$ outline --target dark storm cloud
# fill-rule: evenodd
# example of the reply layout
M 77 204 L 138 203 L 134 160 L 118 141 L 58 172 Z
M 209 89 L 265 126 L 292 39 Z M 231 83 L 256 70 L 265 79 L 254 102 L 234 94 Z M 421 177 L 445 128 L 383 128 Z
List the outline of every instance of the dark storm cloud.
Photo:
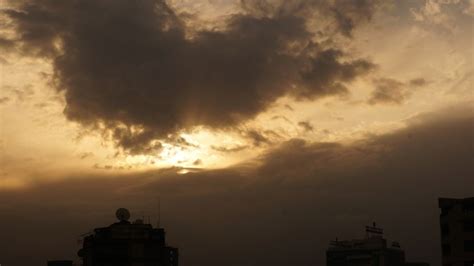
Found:
M 41 265 L 49 258 L 74 258 L 77 249 L 76 238 L 95 227 L 106 226 L 114 221 L 114 209 L 121 207 L 131 208 L 134 217 L 140 217 L 142 211 L 154 218 L 157 195 L 161 195 L 162 211 L 162 224 L 166 227 L 168 241 L 181 248 L 180 265 L 187 266 L 213 265 L 324 265 L 324 252 L 330 240 L 363 237 L 364 226 L 374 221 L 384 227 L 389 239 L 401 242 L 410 261 L 428 261 L 434 266 L 440 266 L 439 212 L 436 197 L 463 197 L 472 196 L 474 170 L 472 164 L 474 118 L 470 108 L 445 109 L 433 114 L 425 114 L 409 120 L 407 128 L 385 135 L 372 137 L 351 145 L 332 143 L 313 143 L 297 139 L 289 141 L 273 149 L 253 163 L 220 170 L 197 171 L 184 175 L 176 175 L 177 168 L 129 176 L 80 178 L 70 178 L 60 181 L 40 183 L 24 191 L 1 191 L 0 196 L 0 211 L 6 219 L 0 219 L 2 238 L 0 242 L 0 256 L 4 264 L 14 266 Z
M 407 89 L 405 84 L 395 79 L 382 78 L 374 80 L 375 88 L 368 102 L 368 103 L 372 105 L 379 104 L 401 104 L 410 96 L 410 92 Z
M 225 29 L 220 31 L 198 31 L 188 28 L 164 1 L 155 0 L 133 1 L 89 0 L 77 1 L 30 0 L 16 3 L 17 8 L 2 11 L 13 21 L 19 39 L 18 46 L 25 54 L 47 57 L 53 61 L 55 82 L 58 89 L 65 92 L 66 106 L 64 112 L 67 118 L 90 128 L 100 130 L 116 141 L 117 145 L 132 153 L 142 153 L 159 148 L 153 140 L 200 125 L 215 128 L 231 127 L 251 118 L 268 108 L 277 98 L 286 95 L 302 100 L 348 93 L 345 84 L 373 69 L 373 64 L 363 59 L 353 59 L 342 50 L 324 46 L 313 40 L 313 34 L 307 27 L 309 9 L 321 15 L 339 21 L 337 30 L 347 36 L 356 24 L 365 19 L 369 19 L 376 5 L 374 1 L 303 1 L 292 4 L 285 1 L 274 8 L 282 10 L 270 16 L 260 14 L 267 4 L 263 1 L 243 1 L 246 12 L 228 17 Z

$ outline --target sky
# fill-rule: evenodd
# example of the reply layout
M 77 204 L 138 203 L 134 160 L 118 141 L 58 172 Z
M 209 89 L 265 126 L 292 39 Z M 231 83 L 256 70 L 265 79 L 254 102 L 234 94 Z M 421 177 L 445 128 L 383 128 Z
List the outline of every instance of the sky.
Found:
M 441 266 L 437 198 L 474 196 L 473 28 L 474 0 L 240 0 L 0 0 L 0 214 L 0 265 L 43 265 L 47 259 L 76 258 L 78 236 L 92 229 L 113 223 L 116 208 L 127 207 L 134 218 L 146 215 L 156 220 L 156 198 L 161 197 L 163 224 L 169 243 L 180 248 L 181 265 L 323 265 L 329 240 L 363 238 L 363 227 L 375 221 L 385 229 L 387 238 L 401 243 L 408 260 L 430 262 L 434 266 Z

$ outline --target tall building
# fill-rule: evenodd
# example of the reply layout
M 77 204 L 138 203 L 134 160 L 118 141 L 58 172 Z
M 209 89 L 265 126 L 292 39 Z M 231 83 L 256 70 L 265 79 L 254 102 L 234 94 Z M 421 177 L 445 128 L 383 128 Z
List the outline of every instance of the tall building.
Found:
M 155 228 L 150 224 L 146 224 L 141 220 L 137 220 L 132 223 L 128 221 L 130 217 L 128 210 L 124 209 L 120 209 L 115 213 L 119 221 L 107 227 L 101 228 L 96 228 L 93 233 L 83 238 L 83 247 L 77 254 L 82 257 L 84 266 L 178 266 L 178 249 L 166 245 L 165 238 L 165 231 L 161 228 Z
M 443 266 L 474 266 L 474 197 L 470 198 L 459 199 L 447 198 L 439 198 L 439 208 L 441 209 L 440 220 L 441 233 L 442 257 Z
M 336 241 L 331 241 L 330 246 L 326 252 L 326 266 L 395 266 L 418 265 L 429 265 L 425 263 L 405 263 L 405 254 L 398 242 L 390 242 L 383 238 L 383 229 L 376 227 L 375 222 L 372 226 L 366 226 L 366 238 L 361 239 L 341 241 L 336 239 Z

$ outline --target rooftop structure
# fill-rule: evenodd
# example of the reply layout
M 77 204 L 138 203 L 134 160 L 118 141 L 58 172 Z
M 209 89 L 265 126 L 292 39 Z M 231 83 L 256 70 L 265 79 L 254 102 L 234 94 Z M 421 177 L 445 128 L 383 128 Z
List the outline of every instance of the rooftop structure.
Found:
M 155 228 L 150 224 L 146 224 L 140 219 L 132 223 L 128 221 L 130 217 L 128 210 L 124 209 L 120 209 L 115 213 L 119 221 L 107 227 L 101 228 L 96 228 L 93 233 L 85 237 L 83 241 L 83 247 L 77 254 L 82 257 L 84 266 L 133 266 L 137 265 L 144 266 L 178 266 L 178 249 L 166 245 L 165 236 L 165 232 L 163 228 Z
M 366 226 L 366 238 L 342 241 L 339 240 L 331 241 L 330 246 L 326 252 L 326 256 L 327 266 L 395 266 L 418 265 L 429 265 L 427 264 L 410 264 L 405 262 L 405 253 L 398 242 L 390 242 L 383 238 L 383 229 L 377 227 L 374 222 L 373 226 Z

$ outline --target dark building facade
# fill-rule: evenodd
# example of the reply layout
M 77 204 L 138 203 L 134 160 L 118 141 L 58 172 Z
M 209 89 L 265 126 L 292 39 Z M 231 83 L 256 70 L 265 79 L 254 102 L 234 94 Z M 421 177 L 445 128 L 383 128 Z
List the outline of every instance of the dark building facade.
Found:
M 474 197 L 470 198 L 459 199 L 447 198 L 440 198 L 438 201 L 441 211 L 440 218 L 441 236 L 442 258 L 443 266 L 474 266 Z
M 390 242 L 383 238 L 383 231 L 381 228 L 377 228 L 375 225 L 366 227 L 366 238 L 346 241 L 331 241 L 330 246 L 326 252 L 326 266 L 396 266 L 417 265 L 429 266 L 428 264 L 422 263 L 405 263 L 405 253 L 401 248 L 398 242 Z
M 166 245 L 165 236 L 165 232 L 163 228 L 155 228 L 150 224 L 144 224 L 142 220 L 138 220 L 133 223 L 128 222 L 129 214 L 125 209 L 119 209 L 116 214 L 120 221 L 104 228 L 96 228 L 93 233 L 87 236 L 83 240 L 83 248 L 77 253 L 82 258 L 84 266 L 178 266 L 178 249 Z
M 56 260 L 54 261 L 48 261 L 47 265 L 50 266 L 73 266 L 73 262 L 69 260 Z

